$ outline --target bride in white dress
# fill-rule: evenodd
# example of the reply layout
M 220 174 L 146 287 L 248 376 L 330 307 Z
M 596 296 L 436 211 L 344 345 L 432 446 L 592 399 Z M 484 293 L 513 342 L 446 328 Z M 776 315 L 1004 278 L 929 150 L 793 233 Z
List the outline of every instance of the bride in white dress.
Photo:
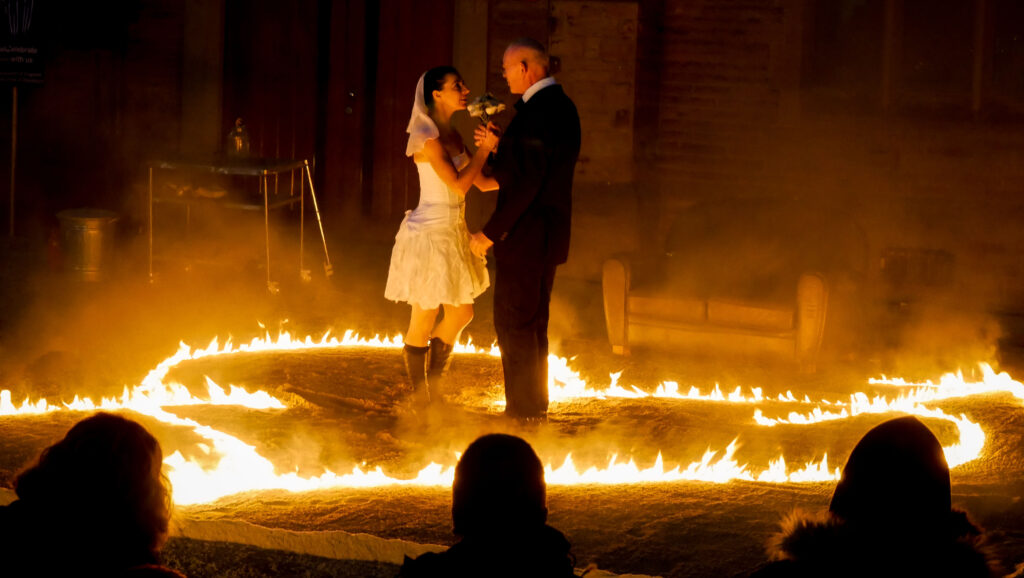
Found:
M 444 66 L 425 71 L 418 82 L 408 129 L 409 137 L 406 154 L 412 157 L 419 173 L 420 197 L 417 207 L 407 213 L 396 236 L 385 293 L 387 299 L 409 303 L 412 309 L 409 327 L 404 337 L 403 355 L 406 371 L 419 403 L 430 403 L 430 388 L 437 392 L 438 384 L 448 365 L 453 345 L 473 317 L 473 301 L 490 285 L 485 260 L 470 252 L 470 236 L 465 219 L 465 194 L 479 177 L 489 155 L 497 146 L 499 137 L 490 133 L 471 157 L 466 150 L 461 137 L 451 124 L 451 117 L 457 111 L 466 109 L 469 91 L 455 67 Z M 444 311 L 442 320 L 434 326 L 441 307 Z

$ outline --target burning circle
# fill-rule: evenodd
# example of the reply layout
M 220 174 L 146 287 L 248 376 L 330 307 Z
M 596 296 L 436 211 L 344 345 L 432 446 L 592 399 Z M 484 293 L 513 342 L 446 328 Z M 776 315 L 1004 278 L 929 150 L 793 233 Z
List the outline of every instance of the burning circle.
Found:
M 400 339 L 363 339 L 349 331 L 339 338 L 328 333 L 319 338 L 294 339 L 285 331 L 273 339 L 269 334 L 238 345 L 214 339 L 206 348 L 193 349 L 185 344 L 149 372 L 138 386 L 126 387 L 119 398 L 95 401 L 85 398 L 54 406 L 43 399 L 14 404 L 9 390 L 0 391 L 0 416 L 50 413 L 56 411 L 133 410 L 170 425 L 187 427 L 205 440 L 199 450 L 214 458 L 215 466 L 186 457 L 178 450 L 164 459 L 177 504 L 209 503 L 223 496 L 244 491 L 282 489 L 298 492 L 333 487 L 365 487 L 385 485 L 451 485 L 454 469 L 431 462 L 410 479 L 388 477 L 380 467 L 366 470 L 356 465 L 349 473 L 337 474 L 329 470 L 318 476 L 303 477 L 296 473 L 282 473 L 254 447 L 233 436 L 192 419 L 180 417 L 166 409 L 181 406 L 240 406 L 254 409 L 285 410 L 289 406 L 265 391 L 250 392 L 234 385 L 224 388 L 207 378 L 207 397 L 195 397 L 185 386 L 166 379 L 172 369 L 188 361 L 247 353 L 304 351 L 344 348 L 401 348 Z M 644 398 L 747 405 L 753 407 L 753 421 L 761 427 L 796 426 L 849 419 L 862 414 L 901 413 L 947 421 L 959 430 L 959 442 L 943 449 L 951 468 L 979 458 L 986 440 L 984 430 L 965 415 L 954 416 L 932 406 L 940 401 L 1004 392 L 1024 401 L 1024 386 L 1005 373 L 997 373 L 985 363 L 980 366 L 982 380 L 969 382 L 961 373 L 944 375 L 938 382 L 910 383 L 900 379 L 872 379 L 868 383 L 893 387 L 900 394 L 893 397 L 855 393 L 847 400 L 812 400 L 798 398 L 790 392 L 767 398 L 759 387 L 725 393 L 717 387 L 706 393 L 692 387 L 684 393 L 676 382 L 663 382 L 652 391 L 617 384 L 621 374 L 612 374 L 610 384 L 602 390 L 591 387 L 568 364 L 568 360 L 552 355 L 549 360 L 549 394 L 553 404 L 581 399 Z M 559 467 L 546 466 L 548 484 L 663 482 L 689 480 L 724 483 L 733 480 L 779 483 L 825 482 L 838 479 L 840 470 L 829 465 L 827 454 L 797 469 L 790 469 L 782 455 L 759 468 L 737 462 L 735 455 L 739 444 L 736 439 L 722 451 L 708 449 L 699 461 L 667 469 L 660 453 L 651 468 L 640 469 L 632 459 L 623 462 L 613 455 L 606 467 L 578 470 L 570 453 Z M 814 407 L 808 412 L 768 417 L 759 406 L 768 402 Z M 497 348 L 481 349 L 468 344 L 456 347 L 459 354 L 498 356 Z

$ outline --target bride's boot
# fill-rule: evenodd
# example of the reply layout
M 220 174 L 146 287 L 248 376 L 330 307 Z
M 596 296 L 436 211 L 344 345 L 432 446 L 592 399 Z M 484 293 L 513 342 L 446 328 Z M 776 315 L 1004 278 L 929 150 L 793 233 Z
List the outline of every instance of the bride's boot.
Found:
M 419 405 L 427 405 L 430 401 L 430 394 L 427 381 L 426 370 L 426 360 L 429 347 L 418 347 L 406 344 L 403 349 L 403 357 L 406 373 L 412 387 L 415 402 Z
M 453 349 L 453 345 L 446 343 L 438 337 L 432 337 L 429 342 L 429 360 L 427 378 L 435 394 L 435 398 L 439 398 L 438 394 L 442 391 L 442 384 L 451 362 L 451 356 Z

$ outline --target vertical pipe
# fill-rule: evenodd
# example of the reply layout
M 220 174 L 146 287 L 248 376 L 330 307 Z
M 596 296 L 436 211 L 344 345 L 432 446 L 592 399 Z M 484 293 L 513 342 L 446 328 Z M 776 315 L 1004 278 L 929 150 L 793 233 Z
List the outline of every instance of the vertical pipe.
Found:
M 987 14 L 988 4 L 987 0 L 975 0 L 974 5 L 975 10 L 974 33 L 974 50 L 972 86 L 972 113 L 976 116 L 981 112 L 983 93 L 984 72 L 987 53 L 986 49 L 987 21 Z
M 302 170 L 300 167 L 299 172 L 300 196 L 300 228 L 299 251 L 299 260 L 300 278 L 304 278 L 304 213 L 305 215 L 304 208 L 305 184 L 302 178 Z M 294 175 L 294 169 L 291 173 Z
M 899 4 L 900 0 L 885 0 L 883 51 L 882 60 L 882 93 L 881 98 L 882 111 L 889 112 L 893 104 L 894 92 L 894 85 L 899 46 L 898 39 L 898 19 L 900 8 Z
M 377 118 L 378 108 L 376 100 L 381 29 L 381 4 L 377 2 L 366 2 L 364 20 L 364 74 L 362 80 L 363 91 L 360 123 L 362 131 L 361 138 L 361 181 L 362 185 L 361 198 L 362 214 L 370 215 L 374 213 L 375 193 L 375 139 L 377 138 L 375 120 Z M 381 160 L 376 163 L 382 167 L 385 161 Z M 383 109 L 385 104 L 381 103 L 379 108 Z M 358 219 L 359 215 L 353 216 Z
M 272 291 L 270 265 L 270 250 L 269 227 L 269 202 L 268 198 L 269 194 L 268 190 L 269 186 L 268 173 L 264 171 L 261 179 L 264 199 L 264 213 L 265 235 L 266 257 L 267 289 Z
M 149 167 L 148 192 L 148 269 L 149 281 L 153 282 L 153 168 L 151 164 Z
M 16 84 L 12 88 L 12 127 L 11 134 L 10 189 L 9 236 L 13 239 L 15 228 L 15 175 L 16 161 L 17 139 L 17 117 L 18 89 Z

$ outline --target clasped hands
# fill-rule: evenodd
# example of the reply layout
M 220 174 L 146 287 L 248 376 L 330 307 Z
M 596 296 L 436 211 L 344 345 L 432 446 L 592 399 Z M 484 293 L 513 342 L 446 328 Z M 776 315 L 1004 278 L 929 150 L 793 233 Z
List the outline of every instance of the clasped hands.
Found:
M 501 130 L 497 125 L 489 121 L 486 125 L 481 124 L 476 127 L 474 135 L 474 144 L 479 148 L 483 148 L 491 152 L 496 151 L 501 134 Z
M 480 232 L 472 233 L 470 237 L 470 250 L 476 257 L 485 258 L 488 250 L 494 243 L 481 231 Z

